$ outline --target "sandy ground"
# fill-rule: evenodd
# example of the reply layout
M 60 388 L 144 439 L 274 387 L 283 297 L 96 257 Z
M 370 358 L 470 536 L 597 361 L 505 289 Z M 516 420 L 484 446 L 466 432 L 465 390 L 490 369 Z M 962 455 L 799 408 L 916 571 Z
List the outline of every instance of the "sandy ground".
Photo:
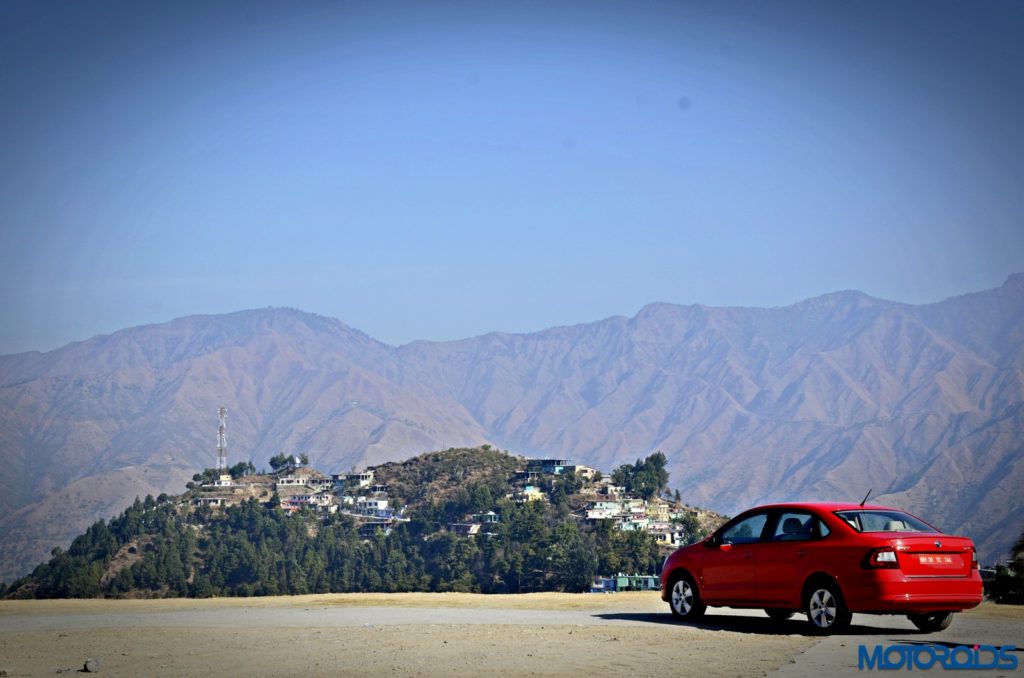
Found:
M 688 676 L 744 676 L 798 670 L 804 657 L 825 662 L 811 651 L 823 641 L 804 635 L 804 622 L 791 621 L 779 626 L 757 611 L 738 612 L 713 608 L 707 621 L 697 626 L 674 623 L 656 592 L 603 595 L 538 594 L 518 596 L 487 596 L 460 594 L 326 595 L 248 599 L 132 601 L 0 601 L 0 671 L 12 676 L 40 676 L 79 671 L 89 657 L 101 659 L 101 674 L 129 676 L 386 676 Z M 1024 611 L 986 605 L 971 613 L 972 623 L 1021 630 L 1024 626 Z M 905 618 L 895 632 L 912 633 Z
M 671 624 L 667 607 L 654 592 L 607 595 L 561 595 L 487 596 L 454 594 L 336 595 L 243 599 L 141 601 L 12 601 L 0 603 L 0 667 L 13 675 L 52 675 L 59 671 L 80 669 L 88 657 L 102 658 L 101 672 L 110 675 L 197 676 L 201 675 L 258 676 L 339 675 L 381 676 L 578 675 L 605 676 L 727 675 L 762 674 L 789 660 L 813 642 L 801 636 L 771 636 L 753 639 L 747 635 Z

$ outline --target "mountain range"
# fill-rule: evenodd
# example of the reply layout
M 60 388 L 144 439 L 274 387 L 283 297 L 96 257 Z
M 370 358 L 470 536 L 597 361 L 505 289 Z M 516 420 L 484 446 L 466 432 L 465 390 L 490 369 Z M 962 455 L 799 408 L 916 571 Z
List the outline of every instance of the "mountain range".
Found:
M 185 318 L 100 336 L 49 352 L 0 355 L 0 581 L 23 574 L 95 520 L 115 515 L 139 495 L 178 492 L 193 473 L 216 464 L 217 407 L 228 407 L 229 463 L 251 459 L 258 467 L 279 452 L 306 453 L 315 466 L 340 472 L 440 449 L 488 442 L 528 456 L 565 457 L 606 471 L 660 449 L 668 457 L 671 482 L 687 502 L 729 514 L 771 500 L 859 500 L 871 488 L 873 501 L 905 507 L 943 529 L 972 536 L 985 562 L 1002 557 L 1024 528 L 1020 487 L 1024 487 L 1024 273 L 997 288 L 924 305 L 907 305 L 845 290 L 780 308 L 719 308 L 652 303 L 636 315 L 524 334 L 494 333 L 464 340 L 388 346 L 336 320 L 291 309 L 273 308 Z

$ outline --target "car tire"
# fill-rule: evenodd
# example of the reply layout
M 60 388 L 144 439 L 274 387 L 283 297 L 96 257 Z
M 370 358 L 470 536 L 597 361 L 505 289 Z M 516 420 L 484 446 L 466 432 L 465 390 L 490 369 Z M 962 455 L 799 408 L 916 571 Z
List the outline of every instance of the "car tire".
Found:
M 937 613 L 908 615 L 908 619 L 920 630 L 927 633 L 935 632 L 943 630 L 949 627 L 953 618 L 953 612 L 935 612 Z
M 699 592 L 691 577 L 687 574 L 681 574 L 673 578 L 671 582 L 669 603 L 672 614 L 676 619 L 688 621 L 692 621 L 701 618 L 707 607 L 702 603 Z
M 836 584 L 832 582 L 819 581 L 809 586 L 806 591 L 804 610 L 814 633 L 823 635 L 833 633 L 845 629 L 850 623 L 852 619 L 852 613 L 847 609 Z
M 779 622 L 787 620 L 793 616 L 794 612 L 790 610 L 775 608 L 765 608 L 765 613 L 773 620 Z

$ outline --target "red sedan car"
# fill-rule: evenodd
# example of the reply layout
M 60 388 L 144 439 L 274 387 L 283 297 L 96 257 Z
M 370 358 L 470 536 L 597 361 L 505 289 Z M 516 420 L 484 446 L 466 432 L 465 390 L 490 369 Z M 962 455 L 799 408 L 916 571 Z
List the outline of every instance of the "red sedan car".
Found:
M 669 603 L 673 616 L 688 620 L 700 618 L 708 605 L 744 608 L 763 608 L 772 619 L 783 620 L 800 610 L 806 613 L 814 631 L 825 634 L 848 626 L 853 612 L 877 614 L 905 614 L 922 631 L 937 631 L 949 626 L 954 612 L 978 606 L 983 596 L 975 547 L 969 538 L 947 535 L 914 516 L 894 508 L 854 504 L 796 503 L 764 506 L 745 511 L 699 543 L 678 549 L 665 560 L 661 575 L 662 599 Z

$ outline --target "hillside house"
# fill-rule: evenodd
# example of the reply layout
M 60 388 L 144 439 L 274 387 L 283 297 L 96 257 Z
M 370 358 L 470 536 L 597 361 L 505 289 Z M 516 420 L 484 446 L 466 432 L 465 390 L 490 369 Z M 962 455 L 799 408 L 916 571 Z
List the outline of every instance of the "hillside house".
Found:
M 322 513 L 333 513 L 337 511 L 338 505 L 334 502 L 333 497 L 330 493 L 318 492 L 320 493 L 302 494 L 297 494 L 281 498 L 281 504 L 283 509 L 290 512 L 301 510 L 304 506 Z
M 626 514 L 622 504 L 617 501 L 610 501 L 600 500 L 591 502 L 589 507 L 586 512 L 586 519 L 591 520 L 604 520 L 624 518 Z
M 356 502 L 356 512 L 360 515 L 377 518 L 386 519 L 394 518 L 395 512 L 389 505 L 389 499 L 377 497 L 372 498 L 368 497 L 359 497 Z
M 388 521 L 372 521 L 361 524 L 359 528 L 359 534 L 361 539 L 372 539 L 379 532 L 385 536 L 390 535 L 393 529 L 392 524 Z
M 668 502 L 660 499 L 656 499 L 647 503 L 646 512 L 648 517 L 655 521 L 666 522 L 670 520 L 670 507 Z
M 626 493 L 624 487 L 610 484 L 601 485 L 600 494 L 604 495 L 610 498 L 618 498 L 624 496 Z
M 307 476 L 285 476 L 277 480 L 275 484 L 275 489 L 286 487 L 307 486 Z
M 311 505 L 322 507 L 331 506 L 334 502 L 334 496 L 329 492 L 319 491 L 321 492 L 316 492 L 310 495 L 309 501 Z
M 498 514 L 493 511 L 487 511 L 489 512 L 478 514 L 472 514 L 471 518 L 474 522 L 478 522 L 484 524 L 496 524 L 500 522 L 500 518 Z
M 534 501 L 542 501 L 546 499 L 544 492 L 538 487 L 531 485 L 527 485 L 522 491 L 516 495 L 516 501 L 521 502 L 519 503 Z
M 478 523 L 453 523 L 448 525 L 448 530 L 456 535 L 466 537 L 474 537 L 480 533 L 481 525 Z
M 536 470 L 526 470 L 516 472 L 514 476 L 516 480 L 525 482 L 528 484 L 534 484 L 538 482 L 541 474 Z
M 565 459 L 534 459 L 528 461 L 528 470 L 541 473 L 559 475 L 565 473 L 566 468 L 572 466 L 571 460 Z
M 566 472 L 573 472 L 578 477 L 588 482 L 592 481 L 598 472 L 598 470 L 587 466 L 579 465 L 571 465 L 566 467 Z
M 606 520 L 612 520 L 619 516 L 619 512 L 616 510 L 601 508 L 592 508 L 587 510 L 585 516 L 587 520 L 593 521 Z
M 621 499 L 621 503 L 625 511 L 633 513 L 638 512 L 646 514 L 647 508 L 647 502 L 643 499 L 628 497 Z
M 191 505 L 197 507 L 201 506 L 214 507 L 224 507 L 233 505 L 234 503 L 231 499 L 220 496 L 199 496 L 201 497 L 196 497 L 191 500 Z
M 360 489 L 368 487 L 373 483 L 374 477 L 374 472 L 369 470 L 359 473 L 337 474 L 332 474 L 332 484 L 337 489 L 342 489 L 346 487 Z
M 308 505 L 308 502 L 302 502 L 302 495 L 296 495 L 291 497 L 281 498 L 281 508 L 285 513 L 290 514 L 296 513 Z
M 651 520 L 643 516 L 643 518 L 623 520 L 620 524 L 619 529 L 623 531 L 647 531 L 650 525 Z
M 333 485 L 333 480 L 326 478 L 319 478 L 309 477 L 305 483 L 312 489 L 319 491 L 323 491 L 331 489 Z
M 668 546 L 676 546 L 682 544 L 682 535 L 678 530 L 678 528 L 670 525 L 658 524 L 651 524 L 647 531 L 654 537 L 658 544 Z

